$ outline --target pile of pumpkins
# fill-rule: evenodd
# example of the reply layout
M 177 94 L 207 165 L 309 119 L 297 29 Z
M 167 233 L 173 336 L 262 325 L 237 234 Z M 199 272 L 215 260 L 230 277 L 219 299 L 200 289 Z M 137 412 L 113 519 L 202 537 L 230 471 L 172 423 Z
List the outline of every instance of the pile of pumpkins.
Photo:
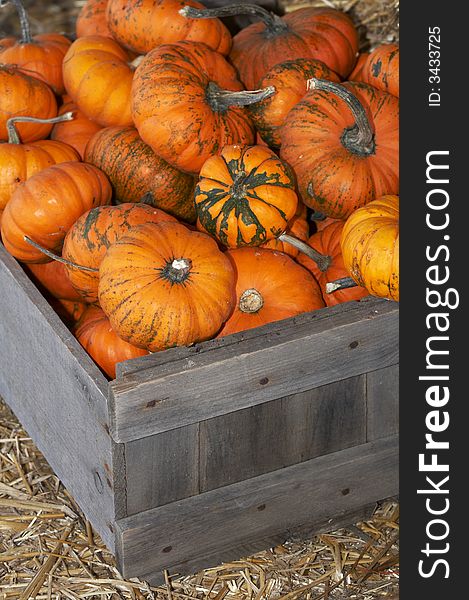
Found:
M 208 9 L 195 0 L 88 0 L 78 16 L 74 41 L 57 33 L 32 36 L 22 0 L 0 0 L 0 9 L 9 2 L 17 9 L 23 35 L 0 40 L 0 217 L 2 241 L 6 250 L 19 260 L 102 370 L 112 379 L 117 362 L 176 346 L 192 344 L 369 295 L 399 300 L 398 164 L 398 45 L 385 43 L 369 53 L 359 54 L 357 30 L 348 15 L 332 8 L 301 8 L 280 17 L 257 5 L 237 4 Z M 221 19 L 244 13 L 256 21 L 232 36 Z

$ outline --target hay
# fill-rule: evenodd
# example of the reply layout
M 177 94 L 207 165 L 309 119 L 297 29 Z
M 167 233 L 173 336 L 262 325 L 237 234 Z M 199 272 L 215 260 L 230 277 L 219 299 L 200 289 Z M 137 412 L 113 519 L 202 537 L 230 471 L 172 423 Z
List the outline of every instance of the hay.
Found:
M 281 545 L 255 555 L 208 569 L 190 577 L 176 578 L 175 574 L 165 573 L 166 586 L 152 587 L 140 580 L 123 580 L 116 568 L 114 559 L 84 517 L 80 510 L 8 408 L 0 400 L 0 600 L 27 600 L 30 596 L 40 600 L 114 599 L 127 600 L 348 600 L 397 599 L 398 583 L 398 504 L 388 501 L 378 508 L 370 521 L 306 540 L 292 539 Z

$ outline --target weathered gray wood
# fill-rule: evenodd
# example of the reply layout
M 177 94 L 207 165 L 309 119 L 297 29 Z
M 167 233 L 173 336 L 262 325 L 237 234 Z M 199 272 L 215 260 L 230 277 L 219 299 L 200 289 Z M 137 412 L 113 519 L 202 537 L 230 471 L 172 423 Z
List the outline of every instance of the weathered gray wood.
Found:
M 398 488 L 398 438 L 394 436 L 330 454 L 141 513 L 116 521 L 116 549 L 119 564 L 124 576 L 144 576 L 185 563 L 197 560 L 203 561 L 219 555 L 235 556 L 241 546 L 250 552 L 264 548 L 291 531 L 345 512 L 357 509 L 382 498 L 396 495 Z
M 370 441 L 392 435 L 397 434 L 399 429 L 399 364 L 367 373 L 366 377 L 367 399 L 367 440 Z
M 328 327 L 328 320 L 336 316 L 356 311 L 359 304 L 361 307 L 368 306 L 372 309 L 376 304 L 380 305 L 387 301 L 368 296 L 356 302 L 345 303 L 308 313 L 303 313 L 287 320 L 280 321 L 261 327 L 250 329 L 226 336 L 187 346 L 173 348 L 122 362 L 116 365 L 116 380 L 128 380 L 131 375 L 137 373 L 143 382 L 142 370 L 156 368 L 162 373 L 174 372 L 170 364 L 168 369 L 161 367 L 180 360 L 187 359 L 186 363 L 198 356 L 213 351 L 234 346 L 236 348 L 240 342 L 246 342 L 251 341 L 260 347 L 270 345 L 285 329 L 286 324 L 298 327 L 308 326 L 312 320 L 319 322 L 326 319 L 326 327 Z
M 359 376 L 342 381 L 231 413 L 200 423 L 200 491 L 206 491 L 326 454 L 366 442 L 366 421 L 365 376 Z
M 127 485 L 129 492 L 127 499 L 127 514 L 130 515 L 199 493 L 199 423 L 192 425 L 133 441 L 125 445 L 125 458 L 127 477 Z
M 169 573 L 170 577 L 176 577 L 196 573 L 205 568 L 220 564 L 232 560 L 238 560 L 251 555 L 260 549 L 266 549 L 280 544 L 289 539 L 306 539 L 318 534 L 335 530 L 369 519 L 376 508 L 378 503 L 374 502 L 357 509 L 340 513 L 331 517 L 326 517 L 310 523 L 306 526 L 291 529 L 285 532 L 271 535 L 264 539 L 260 539 L 254 544 L 250 542 L 238 545 L 231 548 L 218 551 L 212 554 L 200 557 L 171 566 Z M 164 571 L 152 570 L 148 573 L 140 575 L 141 579 L 156 587 L 165 583 Z
M 120 380 L 111 381 L 110 408 L 110 422 L 111 434 L 116 442 L 126 442 L 200 421 L 313 388 L 397 363 L 398 350 L 398 304 L 391 302 L 376 300 L 375 302 L 353 303 L 341 311 L 318 311 L 299 321 L 290 320 L 265 327 L 271 342 L 266 346 L 266 335 L 239 342 L 222 348 L 133 373 Z
M 112 441 L 108 432 L 106 403 L 107 381 L 15 261 L 0 245 L 0 393 L 22 423 L 52 467 L 68 489 L 109 548 L 113 548 L 114 538 L 113 534 L 114 512 Z

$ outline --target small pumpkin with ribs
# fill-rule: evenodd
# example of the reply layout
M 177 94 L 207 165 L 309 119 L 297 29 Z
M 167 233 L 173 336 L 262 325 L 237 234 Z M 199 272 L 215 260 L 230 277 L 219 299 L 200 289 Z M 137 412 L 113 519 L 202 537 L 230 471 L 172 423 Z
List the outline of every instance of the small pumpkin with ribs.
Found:
M 99 35 L 112 38 L 113 37 L 107 22 L 106 11 L 108 0 L 87 0 L 78 14 L 75 26 L 77 38 L 92 35 Z
M 101 130 L 101 126 L 87 118 L 78 108 L 76 104 L 71 100 L 66 97 L 59 111 L 59 116 L 68 113 L 72 113 L 73 119 L 56 123 L 53 128 L 50 135 L 51 140 L 59 141 L 67 144 L 75 149 L 83 160 L 84 158 L 84 151 L 89 140 L 97 131 Z
M 117 335 L 111 326 L 108 318 L 101 308 L 94 306 L 88 306 L 73 329 L 73 333 L 83 347 L 103 371 L 112 379 L 116 377 L 116 364 L 126 360 L 143 356 L 148 354 L 148 351 L 134 346 L 123 340 Z
M 314 59 L 300 58 L 275 64 L 258 83 L 258 88 L 274 87 L 275 93 L 271 96 L 250 106 L 250 113 L 257 130 L 265 142 L 272 148 L 279 148 L 281 144 L 280 130 L 288 113 L 303 97 L 307 92 L 307 82 L 314 77 L 339 82 L 339 77 L 322 62 Z
M 319 285 L 309 272 L 284 253 L 262 248 L 252 248 L 246 247 L 227 251 L 236 273 L 236 304 L 232 313 L 219 334 L 218 337 L 264 325 L 268 323 L 295 316 L 301 313 L 315 310 L 325 306 Z
M 110 245 L 127 233 L 135 226 L 145 223 L 178 222 L 174 217 L 154 207 L 141 203 L 125 203 L 118 206 L 101 206 L 91 209 L 79 217 L 68 231 L 63 244 L 62 256 L 69 264 L 65 263 L 68 275 L 72 285 L 80 294 L 84 301 L 91 303 L 96 302 L 98 298 L 99 267 L 102 259 Z
M 41 124 L 44 120 L 27 117 L 12 117 L 7 122 L 8 142 L 0 145 L 0 212 L 4 209 L 16 189 L 25 181 L 38 172 L 54 164 L 64 162 L 81 160 L 78 154 L 70 145 L 58 141 L 48 140 L 40 140 L 26 144 L 22 144 L 17 131 L 17 124 L 26 121 Z M 72 114 L 66 113 L 51 120 L 57 123 L 64 120 L 72 119 Z M 52 121 L 47 119 L 47 125 Z
M 144 224 L 136 227 L 109 247 L 100 265 L 99 282 L 99 303 L 117 334 L 127 342 L 150 351 L 156 351 L 175 346 L 187 345 L 209 339 L 217 333 L 232 311 L 235 300 L 235 273 L 229 258 L 219 250 L 216 242 L 206 234 L 191 231 L 182 224 L 166 222 L 158 224 Z
M 344 265 L 354 281 L 368 290 L 373 295 L 399 301 L 399 198 L 395 195 L 386 195 L 371 202 L 354 212 L 346 221 L 341 236 L 341 243 Z
M 245 91 L 233 66 L 220 54 L 201 43 L 186 41 L 160 46 L 148 53 L 136 69 L 132 87 L 132 117 L 140 136 L 156 153 L 178 169 L 194 174 L 198 174 L 204 162 L 212 155 L 228 144 L 253 144 L 255 134 L 254 127 L 245 107 L 272 94 L 273 88 L 254 91 Z
M 1 227 L 2 238 L 6 249 L 19 260 L 29 263 L 44 263 L 53 260 L 42 251 L 29 243 L 28 238 L 48 251 L 60 254 L 65 236 L 68 230 L 83 212 L 93 207 L 111 203 L 112 190 L 106 175 L 92 165 L 79 162 L 64 162 L 46 168 L 32 176 L 22 185 L 17 188 L 3 212 Z
M 381 44 L 374 49 L 368 56 L 357 79 L 371 85 L 376 88 L 393 95 L 399 98 L 399 46 L 396 44 Z
M 316 211 L 337 219 L 345 219 L 355 210 L 380 195 L 397 193 L 399 184 L 399 100 L 393 96 L 362 83 L 351 83 L 339 84 L 324 80 L 312 79 L 310 83 L 311 89 L 289 113 L 281 130 L 281 144 L 280 156 L 291 165 L 295 172 L 301 197 L 305 203 Z
M 195 202 L 199 229 L 210 234 L 228 248 L 235 248 L 241 246 L 257 246 L 279 237 L 286 229 L 288 224 L 295 215 L 298 205 L 298 199 L 295 189 L 295 179 L 292 171 L 270 148 L 259 146 L 227 145 L 222 150 L 220 154 L 211 156 L 203 165 L 195 192 Z
M 140 137 L 134 127 L 113 127 L 102 129 L 90 139 L 86 148 L 85 158 L 86 162 L 93 164 L 106 173 L 113 187 L 115 201 L 119 203 L 140 202 L 144 196 L 145 202 L 189 222 L 195 222 L 195 211 L 193 197 L 195 180 L 193 176 L 178 170 L 156 154 Z
M 19 40 L 9 41 L 4 45 L 0 39 L 0 63 L 13 65 L 24 73 L 39 79 L 51 87 L 56 94 L 63 94 L 65 90 L 63 81 L 62 66 L 63 59 L 71 43 L 65 36 L 57 33 L 49 33 L 32 36 L 28 16 L 22 0 L 0 0 L 0 8 L 8 4 L 13 4 L 18 14 L 21 30 L 21 36 Z

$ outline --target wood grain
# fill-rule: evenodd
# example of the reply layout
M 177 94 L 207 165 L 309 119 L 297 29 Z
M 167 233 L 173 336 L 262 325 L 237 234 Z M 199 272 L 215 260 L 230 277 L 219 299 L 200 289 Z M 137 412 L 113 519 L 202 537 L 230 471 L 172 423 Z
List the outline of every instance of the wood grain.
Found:
M 367 404 L 367 440 L 370 441 L 392 435 L 397 434 L 399 430 L 399 364 L 378 370 L 370 372 L 366 374 Z
M 22 423 L 55 472 L 63 482 L 110 549 L 114 546 L 113 524 L 114 512 L 112 441 L 108 433 L 106 403 L 107 381 L 12 257 L 0 246 L 0 341 L 0 393 Z
M 194 423 L 330 383 L 394 364 L 398 361 L 398 305 L 392 302 L 376 300 L 371 302 L 353 303 L 341 310 L 325 309 L 310 313 L 301 320 L 288 320 L 266 326 L 264 334 L 211 350 L 129 374 L 121 380 L 111 382 L 110 407 L 110 422 L 111 434 L 116 442 L 126 442 Z
M 119 566 L 125 576 L 143 577 L 195 560 L 213 560 L 215 556 L 239 557 L 239 548 L 243 548 L 246 553 L 266 548 L 280 537 L 286 537 L 294 530 L 348 511 L 360 508 L 382 498 L 396 495 L 398 488 L 398 440 L 396 436 L 330 454 L 141 513 L 116 521 L 116 549 Z

